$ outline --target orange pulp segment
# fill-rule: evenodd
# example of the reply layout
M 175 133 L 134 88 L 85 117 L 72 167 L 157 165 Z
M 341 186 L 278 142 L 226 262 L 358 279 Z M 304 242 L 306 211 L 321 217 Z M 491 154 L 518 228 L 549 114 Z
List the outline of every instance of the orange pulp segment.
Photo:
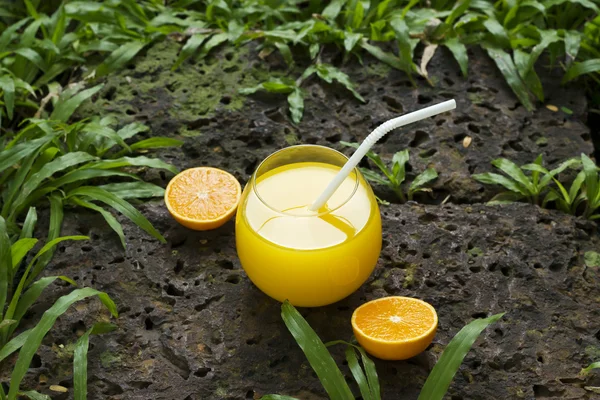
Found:
M 241 186 L 235 177 L 226 171 L 210 167 L 199 167 L 185 170 L 174 177 L 169 183 L 165 192 L 165 203 L 170 213 L 180 224 L 195 230 L 208 230 L 217 228 L 225 223 L 234 215 L 241 197 Z
M 401 360 L 410 358 L 424 351 L 434 338 L 438 322 L 438 318 L 434 308 L 429 304 L 421 300 L 407 297 L 393 296 L 371 301 L 362 305 L 355 310 L 352 317 L 352 325 L 356 339 L 367 352 L 380 359 L 393 360 Z

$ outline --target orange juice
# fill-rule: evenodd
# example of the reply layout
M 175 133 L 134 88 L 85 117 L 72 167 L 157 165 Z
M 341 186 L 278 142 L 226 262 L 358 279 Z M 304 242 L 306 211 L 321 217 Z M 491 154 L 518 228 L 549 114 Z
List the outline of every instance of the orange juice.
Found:
M 238 254 L 244 269 L 254 284 L 268 295 L 280 301 L 287 299 L 296 306 L 321 306 L 340 300 L 355 291 L 368 277 L 374 268 L 381 249 L 381 221 L 378 207 L 371 189 L 357 169 L 348 177 L 323 208 L 317 212 L 308 211 L 308 207 L 319 195 L 333 178 L 346 158 L 333 150 L 317 146 L 294 146 L 305 148 L 291 150 L 299 153 L 283 162 L 275 163 L 262 171 L 260 167 L 244 190 L 236 218 L 236 238 Z M 322 153 L 324 157 L 308 157 L 317 161 L 302 161 L 301 152 Z

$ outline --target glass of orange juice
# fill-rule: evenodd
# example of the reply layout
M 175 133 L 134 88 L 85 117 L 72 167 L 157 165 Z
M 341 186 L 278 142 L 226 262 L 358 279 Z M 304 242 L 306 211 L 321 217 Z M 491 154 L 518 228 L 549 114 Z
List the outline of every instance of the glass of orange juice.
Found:
M 382 238 L 380 213 L 376 199 L 371 188 L 357 168 L 350 174 L 322 209 L 317 212 L 308 211 L 308 207 L 314 202 L 347 160 L 344 155 L 330 148 L 313 145 L 302 145 L 285 148 L 270 155 L 259 166 L 244 189 L 236 218 L 236 246 L 242 266 L 253 283 L 266 294 L 279 301 L 289 300 L 295 306 L 311 307 L 327 305 L 342 299 L 354 292 L 364 283 L 375 267 L 381 248 Z

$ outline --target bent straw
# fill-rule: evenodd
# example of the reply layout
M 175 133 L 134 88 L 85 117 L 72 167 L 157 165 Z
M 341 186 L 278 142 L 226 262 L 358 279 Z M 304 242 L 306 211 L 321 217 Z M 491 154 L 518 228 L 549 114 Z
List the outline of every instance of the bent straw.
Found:
M 390 120 L 389 120 L 378 127 L 366 138 L 322 193 L 309 208 L 310 211 L 316 211 L 323 207 L 330 198 L 374 144 L 390 131 L 399 127 L 410 124 L 435 115 L 452 110 L 456 108 L 456 104 L 455 100 L 449 100 Z

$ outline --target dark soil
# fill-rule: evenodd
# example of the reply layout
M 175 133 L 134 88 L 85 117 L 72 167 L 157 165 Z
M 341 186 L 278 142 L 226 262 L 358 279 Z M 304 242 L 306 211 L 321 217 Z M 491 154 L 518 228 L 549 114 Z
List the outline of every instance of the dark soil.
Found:
M 401 72 L 391 71 L 366 59 L 364 67 L 354 63 L 346 68 L 369 103 L 361 106 L 341 88 L 310 81 L 304 121 L 298 127 L 290 123 L 284 96 L 258 95 L 244 101 L 236 92 L 241 87 L 254 85 L 267 74 L 252 51 L 224 52 L 199 64 L 186 63 L 179 72 L 169 71 L 178 46 L 167 42 L 148 51 L 133 67 L 109 79 L 100 96 L 79 113 L 83 116 L 93 112 L 116 115 L 122 124 L 135 120 L 149 124 L 152 134 L 185 138 L 185 146 L 157 154 L 182 169 L 206 164 L 229 170 L 245 183 L 259 161 L 277 149 L 296 143 L 316 143 L 340 149 L 339 140 L 358 141 L 389 117 L 449 98 L 457 98 L 458 111 L 421 122 L 405 131 L 392 133 L 379 149 L 386 160 L 402 148 L 410 148 L 413 175 L 432 164 L 440 174 L 431 203 L 439 203 L 449 194 L 451 203 L 443 205 L 397 204 L 381 207 L 384 226 L 384 245 L 378 265 L 368 282 L 348 298 L 329 307 L 300 310 L 324 341 L 351 338 L 350 315 L 364 301 L 389 295 L 415 296 L 433 304 L 440 318 L 436 340 L 425 353 L 403 362 L 376 361 L 384 399 L 416 399 L 428 374 L 451 337 L 473 319 L 505 311 L 507 315 L 481 335 L 458 372 L 449 390 L 450 399 L 599 399 L 588 387 L 600 386 L 600 375 L 577 376 L 581 368 L 600 359 L 600 277 L 598 269 L 584 267 L 583 253 L 600 247 L 597 224 L 525 204 L 490 207 L 480 204 L 495 193 L 472 180 L 469 174 L 491 170 L 490 160 L 501 156 L 526 164 L 542 153 L 550 165 L 581 153 L 594 153 L 589 130 L 585 125 L 586 104 L 581 90 L 558 87 L 556 76 L 546 76 L 548 103 L 574 110 L 571 116 L 542 107 L 532 114 L 519 105 L 490 60 L 480 54 L 472 58 L 468 80 L 461 77 L 450 55 L 439 51 L 428 68 L 437 84 L 431 88 L 421 81 L 415 89 Z M 280 305 L 257 290 L 246 277 L 236 256 L 233 223 L 211 232 L 193 232 L 172 221 L 161 200 L 140 204 L 140 209 L 167 238 L 168 245 L 159 244 L 121 217 L 129 241 L 126 252 L 100 216 L 79 212 L 68 212 L 62 234 L 89 234 L 91 241 L 66 244 L 60 248 L 45 274 L 70 276 L 80 284 L 108 292 L 119 306 L 118 331 L 92 338 L 88 369 L 90 399 L 256 399 L 267 393 L 287 394 L 303 399 L 320 399 L 326 396 L 305 358 L 279 317 Z M 47 389 L 52 383 L 72 388 L 71 370 L 72 342 L 95 321 L 109 317 L 96 300 L 78 304 L 61 317 L 46 339 L 23 386 L 38 389 L 58 399 L 70 398 L 70 393 L 57 395 Z M 47 303 L 37 305 L 27 321 L 32 325 L 50 303 L 70 289 L 57 284 L 48 289 Z M 144 178 L 165 186 L 171 176 L 152 170 Z M 281 61 L 274 57 L 265 65 L 281 75 Z M 341 366 L 344 354 L 341 348 L 333 350 Z M 461 143 L 466 135 L 474 139 L 467 149 Z M 377 188 L 378 194 L 391 199 L 383 189 Z

